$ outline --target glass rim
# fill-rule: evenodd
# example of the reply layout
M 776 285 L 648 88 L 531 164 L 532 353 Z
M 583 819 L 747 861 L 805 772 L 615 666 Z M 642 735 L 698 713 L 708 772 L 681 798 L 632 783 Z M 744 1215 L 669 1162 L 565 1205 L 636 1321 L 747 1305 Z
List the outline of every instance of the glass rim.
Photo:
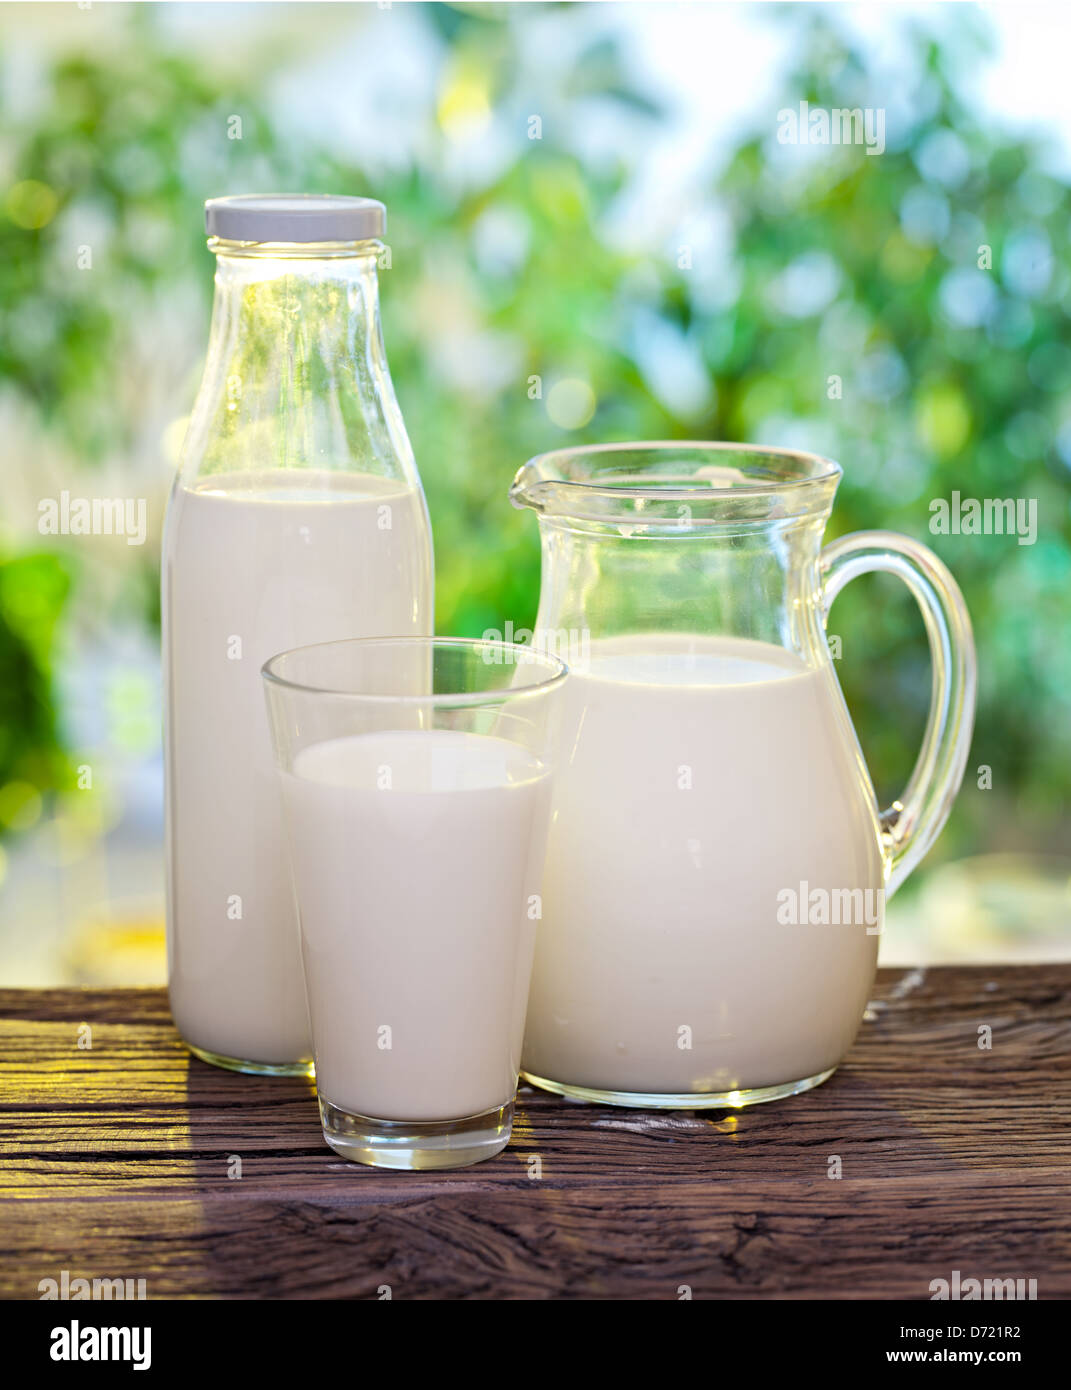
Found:
M 559 657 L 531 646 L 492 639 L 445 637 L 373 637 L 336 639 L 328 642 L 307 644 L 277 653 L 262 664 L 259 674 L 267 685 L 300 693 L 387 705 L 432 705 L 459 708 L 511 701 L 545 693 L 560 686 L 569 675 L 569 668 Z M 487 687 L 474 691 L 432 692 L 424 694 L 391 693 L 385 694 L 333 688 L 287 678 L 272 668 L 296 654 L 342 647 L 371 648 L 426 648 L 431 651 L 438 647 L 466 650 L 474 653 L 481 648 L 516 654 L 520 658 L 514 665 L 541 665 L 552 674 L 521 687 Z
M 744 483 L 715 487 L 700 484 L 682 485 L 679 491 L 709 494 L 740 495 L 747 492 L 764 493 L 825 482 L 843 476 L 843 469 L 835 460 L 811 451 L 771 445 L 755 445 L 744 442 L 681 439 L 676 440 L 626 441 L 567 446 L 541 453 L 528 460 L 526 468 L 548 470 L 565 461 L 591 456 L 601 457 L 625 453 L 657 455 L 664 452 L 685 451 L 725 458 L 751 456 L 805 464 L 808 470 L 795 477 L 789 476 L 764 481 L 758 478 Z M 604 490 L 623 495 L 648 492 L 650 488 L 621 486 L 606 487 L 597 481 L 589 482 L 563 476 L 542 480 L 557 486 Z
M 613 524 L 629 519 L 630 524 L 655 531 L 680 529 L 679 504 L 689 506 L 689 528 L 723 528 L 737 524 L 804 518 L 827 509 L 844 469 L 835 461 L 819 454 L 793 448 L 708 440 L 653 440 L 566 446 L 534 456 L 517 471 L 508 493 L 514 507 L 533 509 L 542 517 Z M 612 467 L 618 458 L 624 460 L 619 468 Z M 665 467 L 677 463 L 676 473 Z

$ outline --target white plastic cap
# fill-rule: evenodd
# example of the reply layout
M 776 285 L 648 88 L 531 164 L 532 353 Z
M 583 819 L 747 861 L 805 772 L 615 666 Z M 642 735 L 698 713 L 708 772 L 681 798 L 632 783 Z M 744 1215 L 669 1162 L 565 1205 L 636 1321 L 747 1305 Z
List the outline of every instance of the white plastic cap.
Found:
M 382 203 L 365 197 L 307 194 L 239 195 L 211 199 L 205 202 L 205 222 L 208 235 L 231 241 L 261 243 L 349 242 L 380 238 L 386 230 L 386 209 Z

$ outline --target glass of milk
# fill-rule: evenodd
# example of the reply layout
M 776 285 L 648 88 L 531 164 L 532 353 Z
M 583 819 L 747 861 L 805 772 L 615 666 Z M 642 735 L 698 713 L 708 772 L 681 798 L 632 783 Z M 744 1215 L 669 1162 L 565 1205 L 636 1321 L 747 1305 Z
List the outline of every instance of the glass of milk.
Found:
M 548 825 L 557 708 L 567 669 L 558 658 L 509 643 L 437 638 L 351 639 L 304 647 L 275 656 L 262 667 L 298 918 L 323 1132 L 327 1144 L 347 1159 L 391 1168 L 424 1169 L 466 1166 L 500 1152 L 510 1137 L 536 931 L 541 915 L 540 884 Z

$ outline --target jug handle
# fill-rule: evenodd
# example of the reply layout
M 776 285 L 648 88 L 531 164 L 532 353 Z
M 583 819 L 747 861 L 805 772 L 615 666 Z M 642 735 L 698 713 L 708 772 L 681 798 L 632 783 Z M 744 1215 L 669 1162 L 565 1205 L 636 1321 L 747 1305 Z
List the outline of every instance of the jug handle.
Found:
M 932 662 L 931 704 L 921 749 L 904 794 L 879 816 L 886 866 L 886 897 L 890 897 L 930 848 L 946 822 L 963 777 L 970 746 L 976 701 L 977 661 L 969 616 L 960 590 L 946 566 L 924 545 L 898 533 L 875 530 L 846 535 L 826 546 L 821 553 L 823 623 L 828 619 L 829 608 L 846 583 L 860 574 L 883 571 L 898 575 L 912 592 L 924 619 Z

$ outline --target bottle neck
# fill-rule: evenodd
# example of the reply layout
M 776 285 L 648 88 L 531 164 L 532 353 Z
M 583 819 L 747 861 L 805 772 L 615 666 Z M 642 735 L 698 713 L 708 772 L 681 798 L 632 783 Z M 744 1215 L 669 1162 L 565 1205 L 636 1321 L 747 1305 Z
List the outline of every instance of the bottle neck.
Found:
M 415 478 L 415 468 L 395 398 L 383 346 L 379 314 L 377 270 L 378 242 L 308 246 L 250 245 L 214 240 L 211 244 L 218 258 L 208 357 L 184 452 L 184 481 L 203 473 L 262 472 L 278 469 L 336 469 Z

